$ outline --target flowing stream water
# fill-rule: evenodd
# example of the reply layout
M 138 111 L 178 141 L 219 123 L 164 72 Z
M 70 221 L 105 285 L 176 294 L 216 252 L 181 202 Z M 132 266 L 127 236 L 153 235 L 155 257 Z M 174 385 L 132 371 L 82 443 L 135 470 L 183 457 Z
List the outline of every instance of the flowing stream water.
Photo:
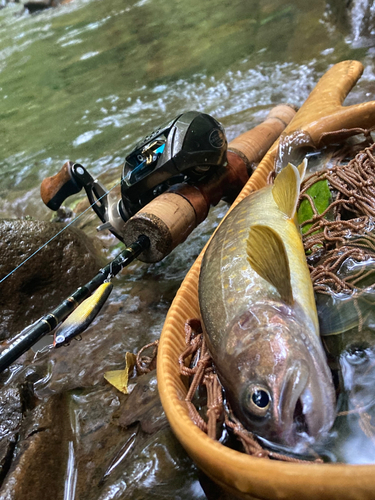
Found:
M 55 174 L 68 159 L 82 163 L 90 172 L 108 185 L 119 180 L 124 158 L 138 140 L 183 111 L 196 110 L 211 114 L 225 126 L 228 141 L 262 121 L 274 105 L 287 102 L 300 106 L 323 73 L 334 63 L 347 59 L 358 59 L 365 65 L 364 75 L 347 100 L 348 104 L 374 99 L 375 91 L 373 3 L 356 0 L 348 11 L 339 0 L 307 2 L 303 0 L 213 0 L 206 2 L 195 0 L 74 0 L 69 3 L 31 14 L 19 3 L 8 3 L 0 12 L 0 218 L 32 218 L 50 221 L 52 214 L 40 200 L 39 187 L 45 177 Z M 201 499 L 215 489 L 199 473 L 166 427 L 156 434 L 143 433 L 141 438 L 133 439 L 134 427 L 123 429 L 112 422 L 125 400 L 104 382 L 103 372 L 123 367 L 125 351 L 135 352 L 145 344 L 158 338 L 168 309 L 182 280 L 226 210 L 222 202 L 184 243 L 162 262 L 151 265 L 135 262 L 115 280 L 115 288 L 103 313 L 83 335 L 83 340 L 56 352 L 40 353 L 31 364 L 17 365 L 2 377 L 3 388 L 10 387 L 16 378 L 33 385 L 35 396 L 47 406 L 52 397 L 52 406 L 66 408 L 54 424 L 62 440 L 50 439 L 45 462 L 30 468 L 24 465 L 24 475 L 3 474 L 2 498 L 22 499 L 22 491 L 13 484 L 32 484 L 33 498 L 43 498 L 39 485 L 50 469 L 57 496 L 66 500 L 148 498 Z M 105 258 L 113 257 L 116 247 L 115 238 L 103 236 Z M 91 215 L 87 232 L 95 238 L 96 217 Z M 47 460 L 52 456 L 59 462 L 59 470 Z M 22 446 L 22 437 L 17 436 L 16 452 Z

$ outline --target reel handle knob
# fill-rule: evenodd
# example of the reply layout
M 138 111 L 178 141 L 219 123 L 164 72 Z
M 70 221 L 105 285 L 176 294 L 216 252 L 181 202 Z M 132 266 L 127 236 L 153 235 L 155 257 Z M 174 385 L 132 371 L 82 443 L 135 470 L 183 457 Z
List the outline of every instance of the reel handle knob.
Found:
M 72 168 L 74 163 L 70 161 L 67 161 L 56 175 L 45 178 L 42 182 L 40 191 L 42 200 L 48 208 L 55 211 L 59 209 L 62 203 L 70 196 L 79 192 L 82 188 L 82 186 L 78 184 L 74 178 Z

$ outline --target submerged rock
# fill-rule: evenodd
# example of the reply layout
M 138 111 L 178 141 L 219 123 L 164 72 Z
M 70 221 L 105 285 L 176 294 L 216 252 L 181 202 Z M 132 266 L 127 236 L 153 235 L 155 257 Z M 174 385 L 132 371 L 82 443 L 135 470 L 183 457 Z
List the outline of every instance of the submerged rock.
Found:
M 328 0 L 326 9 L 328 16 L 332 23 L 336 25 L 338 29 L 346 35 L 349 34 L 352 43 L 355 48 L 364 47 L 372 47 L 374 38 L 375 8 L 375 4 L 374 0 L 347 0 L 343 2 L 342 0 Z
M 18 432 L 22 419 L 22 408 L 21 393 L 18 389 L 11 387 L 5 387 L 0 393 L 0 485 L 3 480 L 10 466 L 13 453 L 18 437 Z
M 27 0 L 24 4 L 23 2 L 24 7 L 28 9 L 31 13 L 35 11 L 40 10 L 54 6 L 58 5 L 57 4 L 54 0 Z
M 14 3 L 21 4 L 31 13 L 32 13 L 52 7 L 56 7 L 61 4 L 69 3 L 73 0 L 0 0 L 0 9 L 4 7 L 8 4 L 12 4 Z
M 162 407 L 157 387 L 156 369 L 145 375 L 137 377 L 136 381 L 136 385 L 126 400 L 122 407 L 121 414 L 118 422 L 121 427 L 128 427 L 134 423 L 139 422 L 143 431 L 148 434 L 152 434 L 169 425 Z M 131 378 L 130 385 L 132 380 Z
M 42 381 L 35 372 L 28 371 L 24 373 L 28 382 L 18 389 L 4 388 L 0 391 L 0 431 L 7 429 L 14 438 L 13 442 L 5 441 L 6 434 L 0 442 L 0 460 L 4 459 L 5 466 L 0 484 L 0 500 L 49 500 L 53 498 L 78 498 L 82 500 L 141 499 L 160 500 L 164 499 L 203 500 L 207 497 L 228 500 L 227 496 L 195 467 L 172 432 L 161 406 L 158 394 L 155 370 L 147 374 L 131 379 L 134 389 L 130 395 L 124 395 L 108 384 L 84 389 L 79 387 L 43 398 L 37 389 Z M 215 496 L 209 496 L 208 492 L 214 492 Z M 13 379 L 13 387 L 18 384 Z
M 17 333 L 56 306 L 79 287 L 89 281 L 99 270 L 102 262 L 91 241 L 84 232 L 70 226 L 17 270 L 0 285 L 0 340 L 8 338 Z M 0 280 L 17 267 L 60 231 L 64 226 L 60 224 L 28 220 L 0 220 Z
M 53 6 L 52 0 L 35 0 L 35 4 L 33 0 L 31 2 L 31 8 L 29 9 L 27 4 L 27 0 L 26 0 L 26 4 L 21 1 L 17 0 L 0 0 L 0 9 L 4 8 L 5 7 L 9 4 L 11 5 L 16 3 L 17 4 L 22 4 L 31 12 L 32 12 Z
M 20 438 L 8 473 L 1 489 L 1 499 L 6 500 L 19 500 L 23 499 L 34 500 L 40 500 L 50 498 L 59 498 L 63 489 L 69 467 L 69 444 L 71 440 L 71 429 L 67 411 L 67 398 L 63 395 L 54 395 L 46 403 L 42 403 L 29 413 L 23 421 L 20 430 Z

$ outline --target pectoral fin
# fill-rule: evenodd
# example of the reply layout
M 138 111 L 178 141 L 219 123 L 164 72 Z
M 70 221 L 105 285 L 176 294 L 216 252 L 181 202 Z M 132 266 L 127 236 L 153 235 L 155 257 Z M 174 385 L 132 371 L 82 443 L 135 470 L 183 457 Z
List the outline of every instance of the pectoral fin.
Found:
M 289 263 L 284 244 L 279 235 L 273 230 L 266 226 L 259 225 L 251 227 L 247 243 L 247 249 L 248 261 L 253 269 L 264 279 L 276 288 L 282 299 L 286 304 L 293 304 L 293 296 L 290 275 Z
M 287 217 L 291 219 L 295 216 L 298 200 L 301 180 L 304 176 L 307 164 L 306 158 L 299 166 L 298 169 L 290 163 L 277 175 L 272 190 L 273 197 L 275 202 L 279 208 Z

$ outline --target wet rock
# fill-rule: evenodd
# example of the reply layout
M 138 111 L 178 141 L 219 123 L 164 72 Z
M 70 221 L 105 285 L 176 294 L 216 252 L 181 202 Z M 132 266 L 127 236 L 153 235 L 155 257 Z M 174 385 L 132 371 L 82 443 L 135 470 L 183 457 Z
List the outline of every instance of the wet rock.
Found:
M 0 485 L 9 469 L 13 453 L 18 436 L 18 431 L 22 418 L 22 404 L 20 391 L 18 389 L 11 387 L 7 387 L 2 390 L 0 394 Z
M 12 433 L 17 430 L 22 419 L 22 403 L 20 393 L 18 389 L 12 387 L 8 387 L 1 391 L 0 396 L 0 439 Z
M 326 5 L 326 15 L 332 24 L 333 24 L 342 32 L 346 35 L 350 30 L 351 21 L 350 18 L 350 9 L 352 6 L 352 0 L 348 0 L 344 1 L 340 0 L 327 0 Z
M 108 384 L 102 387 L 66 392 L 63 400 L 68 402 L 69 415 L 64 406 L 60 411 L 59 417 L 53 416 L 57 424 L 63 427 L 60 442 L 61 455 L 52 439 L 49 454 L 65 465 L 66 479 L 71 477 L 70 490 L 66 484 L 56 498 L 62 498 L 70 492 L 69 498 L 76 498 L 80 500 L 139 499 L 148 498 L 152 500 L 169 498 L 185 500 L 203 500 L 205 496 L 198 482 L 196 469 L 174 436 L 168 425 L 150 435 L 144 432 L 139 423 L 132 424 L 126 429 L 116 424 L 115 415 L 123 412 L 130 397 L 124 395 Z M 46 412 L 35 408 L 33 415 L 25 418 L 20 435 L 20 442 L 25 443 L 36 436 L 43 435 L 50 427 L 46 418 L 35 418 L 37 412 L 42 413 Z M 38 472 L 35 481 L 40 500 L 54 498 L 55 489 L 47 488 L 43 496 L 39 482 Z M 28 457 L 24 455 L 23 467 L 29 467 L 28 474 L 34 473 L 29 462 L 36 458 L 31 453 Z M 55 463 L 53 467 L 56 482 L 63 488 L 60 481 L 61 473 Z M 21 496 L 10 496 L 10 489 L 3 490 L 9 495 L 5 500 L 18 500 Z M 151 375 L 139 377 L 145 382 L 146 377 L 152 381 L 155 373 Z M 36 420 L 47 428 L 35 427 Z M 71 452 L 67 455 L 64 451 L 69 445 Z M 65 430 L 68 426 L 72 431 L 72 435 Z M 20 476 L 13 476 L 13 484 Z M 10 481 L 10 476 L 5 484 L 7 488 Z M 155 394 L 155 386 L 150 391 Z M 13 474 L 13 466 L 9 474 Z M 141 413 L 142 407 L 137 409 Z M 139 414 L 138 419 L 143 420 Z
M 69 227 L 17 270 L 0 285 L 0 340 L 9 338 L 55 307 L 79 286 L 84 284 L 96 274 L 103 263 L 92 243 L 82 231 Z M 60 231 L 65 226 L 40 221 L 20 220 L 0 220 L 0 279 L 7 275 Z
M 65 395 L 52 396 L 47 402 L 42 403 L 27 415 L 22 423 L 20 431 L 20 441 L 16 448 L 13 460 L 2 486 L 1 495 L 2 500 L 40 500 L 61 497 L 61 491 L 64 491 L 64 486 L 69 454 L 69 442 L 71 442 L 71 431 Z
M 84 499 L 96 499 L 101 487 L 101 481 L 112 459 L 127 441 L 132 432 L 121 428 L 113 423 L 113 415 L 119 409 L 121 393 L 107 385 L 103 387 L 97 387 L 87 390 L 79 390 L 70 392 L 71 424 L 74 431 L 75 453 L 75 464 L 78 471 L 75 498 Z
M 24 7 L 31 13 L 46 9 L 52 7 L 56 7 L 61 4 L 69 3 L 73 0 L 28 0 L 22 1 L 19 3 L 23 3 Z
M 109 385 L 87 389 L 78 389 L 53 396 L 38 404 L 32 397 L 32 393 L 24 395 L 28 387 L 23 388 L 18 398 L 18 409 L 20 417 L 23 408 L 23 418 L 17 437 L 17 445 L 8 449 L 8 472 L 2 486 L 0 496 L 2 500 L 49 500 L 53 498 L 78 498 L 82 500 L 110 500 L 115 492 L 118 498 L 161 500 L 166 498 L 186 500 L 200 500 L 205 498 L 197 476 L 197 470 L 173 434 L 164 417 L 163 425 L 144 426 L 146 433 L 139 422 L 143 424 L 153 415 L 164 415 L 161 407 L 156 404 L 158 400 L 155 371 L 137 378 L 138 390 L 133 389 L 133 397 L 124 395 Z M 126 415 L 123 420 L 129 427 L 118 426 L 116 415 Z M 0 443 L 0 458 L 2 452 Z M 13 461 L 9 459 L 14 454 Z
M 142 500 L 146 498 L 154 500 L 177 499 L 202 500 L 206 498 L 197 478 L 197 469 L 186 454 L 169 427 L 166 427 L 151 435 L 141 433 L 137 436 L 135 445 L 132 451 L 122 460 L 120 454 L 117 465 L 108 476 L 96 500 L 108 500 L 113 497 L 113 491 L 117 494 L 116 498 Z M 94 497 L 88 495 L 80 497 L 81 500 L 90 500 Z
M 50 7 L 54 6 L 55 2 L 52 0 L 29 0 L 24 3 L 24 7 L 28 9 L 31 13 L 32 12 Z
M 342 0 L 329 0 L 327 3 L 327 11 L 332 23 L 336 25 L 341 32 L 349 35 L 355 48 L 364 47 L 373 47 L 374 41 L 375 9 L 375 4 L 374 0 L 347 0 L 343 2 Z
M 56 6 L 60 3 L 63 3 L 61 2 L 57 2 L 54 0 L 29 0 L 31 1 L 25 0 L 26 1 L 18 0 L 0 0 L 0 9 L 5 7 L 6 5 L 15 3 L 19 4 L 23 4 L 26 9 L 31 13 L 37 11 L 54 6 Z
M 0 487 L 10 467 L 11 462 L 14 450 L 17 440 L 17 434 L 12 434 L 0 440 Z
M 161 404 L 157 387 L 156 370 L 145 375 L 139 376 L 136 380 L 136 385 L 121 407 L 121 414 L 118 422 L 121 427 L 128 427 L 136 422 L 140 422 L 142 430 L 149 434 L 154 433 L 168 425 L 168 423 Z

